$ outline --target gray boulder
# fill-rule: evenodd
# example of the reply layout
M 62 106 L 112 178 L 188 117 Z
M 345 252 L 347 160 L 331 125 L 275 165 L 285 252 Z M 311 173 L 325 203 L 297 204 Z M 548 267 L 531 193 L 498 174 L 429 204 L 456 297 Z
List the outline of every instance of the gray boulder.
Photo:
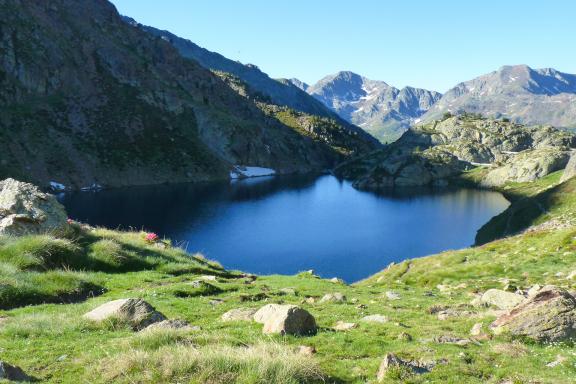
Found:
M 166 330 L 166 329 L 171 330 L 199 331 L 201 328 L 197 326 L 190 325 L 187 321 L 176 319 L 170 320 L 165 320 L 153 323 L 143 329 L 143 331 Z
M 523 296 L 513 293 L 497 289 L 490 289 L 481 296 L 479 300 L 481 304 L 492 305 L 496 306 L 500 309 L 509 309 L 513 308 L 525 300 Z
M 319 303 L 326 303 L 330 302 L 335 303 L 343 303 L 347 301 L 346 296 L 341 293 L 337 292 L 335 293 L 330 293 L 325 295 L 320 299 Z
M 221 316 L 221 320 L 226 322 L 229 321 L 250 321 L 254 320 L 254 314 L 256 313 L 256 309 L 248 308 L 235 308 L 225 313 Z
M 553 286 L 547 286 L 530 298 L 507 313 L 501 316 L 492 323 L 489 327 L 497 334 L 508 332 L 515 336 L 522 336 L 531 338 L 538 341 L 548 341 L 552 342 L 566 340 L 576 337 L 576 298 L 566 291 Z
M 307 311 L 295 305 L 290 305 L 268 304 L 257 311 L 254 315 L 254 320 L 263 324 L 263 333 L 270 334 L 310 335 L 316 333 L 317 329 L 316 323 L 314 317 Z
M 377 374 L 377 382 L 386 382 L 387 377 L 389 370 L 398 367 L 403 367 L 409 369 L 412 373 L 419 374 L 423 374 L 431 371 L 437 363 L 434 361 L 426 362 L 416 361 L 412 361 L 404 360 L 392 353 L 388 353 L 381 362 Z
M 576 176 L 576 153 L 573 152 L 566 166 L 560 181 L 563 182 L 575 176 Z
M 99 322 L 112 319 L 118 319 L 130 323 L 135 330 L 140 330 L 152 324 L 166 320 L 165 316 L 156 310 L 148 303 L 141 299 L 129 298 L 127 299 L 120 299 L 111 301 L 101 305 L 93 310 L 85 314 L 83 318 Z
M 67 215 L 65 209 L 52 195 L 44 193 L 35 186 L 31 184 L 18 181 L 10 178 L 0 181 L 0 235 L 4 235 L 19 236 L 29 234 L 52 233 L 63 230 L 67 224 Z

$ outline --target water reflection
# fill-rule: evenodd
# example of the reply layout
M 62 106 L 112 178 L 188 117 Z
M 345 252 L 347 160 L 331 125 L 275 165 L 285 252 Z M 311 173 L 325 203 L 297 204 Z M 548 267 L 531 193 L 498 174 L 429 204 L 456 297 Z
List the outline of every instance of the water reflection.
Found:
M 478 228 L 508 206 L 508 202 L 499 194 L 494 192 L 463 189 L 457 190 L 396 190 L 378 194 L 356 191 L 348 182 L 339 180 L 332 176 L 288 176 L 259 178 L 222 183 L 165 185 L 70 194 L 60 197 L 73 218 L 96 225 L 114 228 L 145 228 L 175 240 L 188 242 L 188 250 L 204 252 L 208 257 L 218 260 L 226 267 L 257 273 L 292 273 L 311 268 L 326 277 L 338 276 L 348 281 L 355 281 L 378 271 L 391 262 L 471 245 Z

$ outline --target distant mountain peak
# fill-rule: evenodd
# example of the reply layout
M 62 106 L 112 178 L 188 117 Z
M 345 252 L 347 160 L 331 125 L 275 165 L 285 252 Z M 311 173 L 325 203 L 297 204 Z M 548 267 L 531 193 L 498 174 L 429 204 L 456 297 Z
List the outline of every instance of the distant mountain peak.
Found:
M 342 71 L 326 76 L 307 89 L 308 92 L 347 120 L 358 125 L 384 142 L 393 140 L 397 138 L 441 97 L 439 93 L 432 91 L 410 87 L 398 89 L 389 85 L 383 81 L 372 80 L 350 71 Z
M 576 126 L 576 75 L 564 73 L 552 68 L 534 69 L 526 64 L 502 66 L 497 70 L 462 83 L 449 90 L 426 114 L 422 119 L 427 120 L 439 118 L 446 112 L 457 112 L 464 111 L 478 113 L 495 118 L 506 117 L 525 124 L 546 124 L 571 128 Z

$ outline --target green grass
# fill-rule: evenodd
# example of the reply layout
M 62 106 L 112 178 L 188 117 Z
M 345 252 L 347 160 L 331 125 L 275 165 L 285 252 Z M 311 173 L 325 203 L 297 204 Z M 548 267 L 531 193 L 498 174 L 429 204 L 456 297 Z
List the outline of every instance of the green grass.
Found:
M 469 305 L 475 294 L 491 288 L 502 288 L 508 282 L 524 290 L 534 284 L 554 284 L 569 289 L 576 289 L 576 281 L 565 279 L 566 274 L 576 269 L 576 227 L 541 229 L 490 242 L 482 246 L 404 261 L 354 285 L 338 284 L 304 273 L 293 276 L 260 276 L 252 283 L 240 274 L 223 270 L 218 264 L 175 248 L 148 244 L 140 232 L 122 232 L 76 226 L 66 238 L 43 236 L 0 239 L 0 299 L 4 310 L 0 311 L 0 344 L 3 360 L 19 366 L 41 381 L 62 383 L 93 382 L 147 383 L 164 382 L 197 383 L 374 383 L 380 361 L 389 352 L 408 360 L 434 360 L 440 363 L 429 373 L 416 375 L 404 369 L 391 370 L 386 377 L 389 383 L 500 383 L 507 380 L 517 383 L 572 383 L 576 373 L 576 357 L 572 343 L 539 344 L 500 335 L 463 346 L 437 343 L 433 338 L 445 335 L 467 338 L 473 325 L 481 322 L 485 330 L 496 317 L 492 309 Z M 169 318 L 186 320 L 202 330 L 137 332 L 118 322 L 93 323 L 83 319 L 83 314 L 108 300 L 137 296 L 147 301 Z M 260 324 L 253 322 L 221 322 L 219 317 L 230 309 L 242 307 L 258 308 L 269 303 L 298 304 L 314 315 L 319 327 L 318 334 L 308 337 L 262 335 Z M 508 185 L 506 193 L 514 197 L 511 209 L 520 209 L 525 200 L 536 199 L 547 204 L 547 214 L 534 219 L 533 223 L 557 219 L 573 212 L 574 180 L 557 186 L 557 174 L 535 183 Z M 309 303 L 304 299 L 336 292 L 346 295 L 346 303 Z M 447 308 L 469 314 L 440 321 L 436 312 Z M 346 332 L 335 332 L 331 328 L 337 321 L 356 322 L 358 327 Z M 372 314 L 386 315 L 390 321 L 380 324 L 363 323 L 360 318 Z M 300 345 L 314 346 L 318 353 L 311 357 L 295 353 Z M 400 293 L 401 300 L 386 299 L 386 290 Z M 85 285 L 98 290 L 94 295 L 79 294 Z M 545 366 L 561 356 L 566 360 L 552 369 Z M 202 280 L 203 275 L 218 276 L 216 281 Z M 283 293 L 282 288 L 292 288 L 296 294 Z

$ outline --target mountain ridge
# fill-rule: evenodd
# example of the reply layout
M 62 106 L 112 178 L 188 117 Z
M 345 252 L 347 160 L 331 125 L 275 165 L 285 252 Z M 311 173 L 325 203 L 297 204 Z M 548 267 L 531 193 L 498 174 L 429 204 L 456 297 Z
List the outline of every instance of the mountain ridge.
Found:
M 327 76 L 307 88 L 307 92 L 315 97 L 348 121 L 356 124 L 382 141 L 392 141 L 396 139 L 434 104 L 440 98 L 441 94 L 437 92 L 413 87 L 396 88 L 383 81 L 369 79 L 350 71 L 341 71 L 335 74 Z

